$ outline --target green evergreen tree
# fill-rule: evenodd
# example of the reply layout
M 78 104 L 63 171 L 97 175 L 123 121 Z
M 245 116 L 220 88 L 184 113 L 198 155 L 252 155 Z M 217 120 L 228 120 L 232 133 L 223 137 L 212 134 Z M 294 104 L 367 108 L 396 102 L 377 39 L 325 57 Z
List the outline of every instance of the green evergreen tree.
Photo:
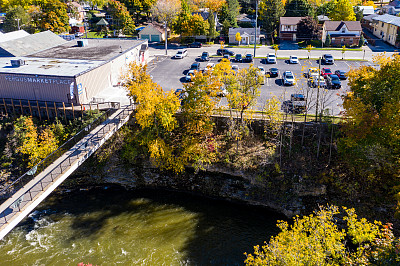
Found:
M 331 45 L 331 36 L 328 34 L 325 41 L 325 46 L 328 47 Z
M 359 45 L 357 46 L 362 47 L 363 46 L 365 42 L 365 38 L 364 38 L 363 34 L 361 34 L 359 42 Z
M 13 7 L 8 9 L 3 25 L 3 28 L 5 32 L 9 32 L 18 30 L 18 23 L 21 29 L 25 28 L 29 24 L 31 19 L 29 15 L 24 9 L 23 7 L 19 6 L 15 7 Z
M 285 8 L 286 10 L 285 17 L 302 17 L 309 16 L 313 17 L 314 11 L 310 4 L 309 4 L 307 0 L 291 0 L 286 4 Z
M 231 26 L 233 27 L 237 27 L 237 17 L 239 16 L 240 12 L 240 6 L 238 0 L 228 0 L 225 2 L 227 3 L 223 5 L 220 12 L 219 13 L 219 17 L 220 21 L 223 21 L 228 20 Z
M 284 5 L 283 4 L 281 0 L 261 0 L 259 4 L 259 14 L 260 14 L 259 18 L 261 21 L 262 27 L 270 36 L 278 28 L 279 24 L 279 20 L 285 13 Z
M 189 6 L 187 0 L 181 0 L 181 10 L 180 12 L 173 23 L 172 26 L 173 31 L 178 34 L 182 36 L 181 37 L 187 33 L 188 29 L 188 24 L 191 17 L 191 14 Z
M 208 38 L 212 40 L 216 38 L 218 36 L 218 32 L 216 31 L 215 18 L 213 13 L 211 13 L 208 19 L 209 26 L 209 30 L 207 36 Z
M 228 20 L 227 19 L 225 20 L 224 21 L 222 25 L 223 25 L 221 32 L 221 35 L 224 36 L 228 36 L 229 34 L 229 28 L 233 27 L 232 26 Z

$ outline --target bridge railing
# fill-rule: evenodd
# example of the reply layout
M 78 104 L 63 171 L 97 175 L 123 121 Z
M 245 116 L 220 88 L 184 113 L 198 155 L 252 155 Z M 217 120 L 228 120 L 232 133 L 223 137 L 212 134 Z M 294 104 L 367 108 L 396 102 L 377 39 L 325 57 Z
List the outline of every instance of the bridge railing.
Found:
M 72 147 L 82 139 L 89 132 L 91 128 L 95 128 L 106 120 L 107 120 L 110 115 L 115 112 L 116 109 L 110 108 L 94 121 L 81 130 L 76 134 L 69 139 L 63 144 L 33 167 L 17 179 L 7 186 L 0 191 L 0 204 L 2 203 L 14 193 L 33 179 L 51 164 L 58 158 Z
M 112 132 L 111 130 L 114 125 L 121 125 L 122 123 L 127 121 L 128 117 L 134 109 L 135 105 L 130 105 L 125 108 L 107 124 L 85 141 L 80 143 L 75 149 L 71 150 L 71 153 L 63 160 L 53 167 L 54 168 L 34 184 L 17 199 L 6 206 L 1 206 L 2 210 L 0 213 L 0 227 L 9 222 L 9 220 L 13 217 L 15 213 L 20 212 L 23 207 L 34 199 L 36 195 L 43 191 L 56 180 L 58 176 L 62 174 L 71 167 L 73 163 L 80 159 L 80 163 L 86 160 L 97 148 L 101 146 L 101 142 L 108 133 L 109 138 L 118 128 L 115 126 Z M 27 182 L 20 181 L 18 184 L 27 184 Z M 98 121 L 104 120 L 105 116 L 101 119 Z M 107 119 L 110 115 L 106 115 Z M 15 192 L 14 188 L 13 192 Z

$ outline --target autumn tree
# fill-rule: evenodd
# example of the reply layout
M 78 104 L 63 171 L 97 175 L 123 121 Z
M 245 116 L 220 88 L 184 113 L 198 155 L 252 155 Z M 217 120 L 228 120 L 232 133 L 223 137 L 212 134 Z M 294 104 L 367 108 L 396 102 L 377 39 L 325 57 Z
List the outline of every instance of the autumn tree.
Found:
M 353 7 L 349 1 L 347 0 L 335 0 L 332 12 L 328 15 L 330 19 L 337 21 L 354 21 L 357 19 L 356 18 Z
M 172 27 L 175 33 L 182 35 L 187 35 L 189 31 L 189 21 L 191 17 L 191 14 L 189 6 L 187 0 L 181 0 L 181 8 L 179 14 L 178 14 L 173 22 Z
M 348 164 L 349 169 L 359 176 L 363 177 L 364 185 L 371 184 L 390 184 L 391 180 L 396 179 L 399 174 L 400 170 L 398 159 L 400 155 L 400 135 L 399 131 L 400 125 L 400 83 L 397 81 L 400 74 L 400 55 L 395 55 L 392 57 L 381 56 L 374 58 L 374 63 L 379 67 L 371 66 L 362 66 L 349 72 L 349 84 L 350 90 L 344 97 L 343 108 L 344 106 L 348 118 L 347 122 L 343 124 L 342 131 L 344 136 L 340 141 L 340 150 L 345 159 Z
M 108 2 L 107 11 L 112 17 L 113 20 L 111 28 L 112 29 L 116 30 L 121 31 L 126 34 L 130 34 L 134 32 L 135 27 L 134 22 L 127 9 L 124 4 L 118 1 L 114 0 L 109 0 Z
M 18 6 L 14 7 L 10 7 L 7 11 L 4 22 L 3 23 L 3 28 L 5 32 L 9 32 L 27 28 L 29 26 L 31 18 L 30 17 L 26 10 L 21 6 Z
M 272 36 L 272 33 L 277 29 L 279 25 L 279 21 L 280 17 L 284 16 L 285 12 L 285 9 L 283 4 L 281 0 L 261 0 L 259 6 L 260 20 L 262 20 L 262 26 L 263 28 L 267 33 L 268 34 Z
M 40 20 L 38 20 L 41 29 L 45 30 L 49 30 L 53 32 L 59 33 L 68 32 L 70 28 L 69 25 L 69 18 L 67 14 L 67 5 L 59 0 L 47 0 L 49 1 L 44 1 L 39 4 L 41 12 L 40 15 Z
M 193 10 L 198 10 L 202 8 L 207 8 L 212 12 L 218 12 L 226 2 L 225 0 L 190 0 L 190 4 L 193 8 Z
M 298 17 L 313 16 L 313 9 L 307 0 L 290 0 L 290 1 L 286 3 L 285 10 L 286 10 L 285 15 L 285 17 Z
M 306 17 L 299 21 L 297 25 L 297 29 L 296 38 L 299 40 L 309 41 L 310 40 L 316 39 L 318 35 L 318 23 L 311 17 Z
M 160 21 L 165 24 L 165 47 L 166 55 L 168 54 L 167 49 L 167 31 L 168 25 L 170 25 L 175 18 L 179 12 L 181 7 L 181 4 L 180 0 L 157 0 L 157 1 L 153 6 L 151 10 L 152 14 Z
M 281 231 L 278 235 L 271 238 L 269 242 L 262 246 L 254 246 L 254 254 L 247 254 L 246 265 L 361 265 L 394 265 L 399 263 L 400 257 L 397 251 L 399 243 L 399 239 L 395 238 L 391 230 L 391 225 L 383 225 L 379 222 L 375 221 L 372 223 L 363 218 L 359 218 L 353 209 L 348 209 L 342 206 L 342 210 L 334 206 L 330 206 L 321 209 L 313 214 L 299 218 L 297 215 L 293 220 L 293 224 L 291 225 L 284 221 L 280 221 L 277 225 Z
M 149 17 L 150 11 L 153 5 L 155 4 L 156 0 L 121 0 L 120 2 L 124 4 L 127 8 L 130 13 L 130 14 L 134 16 L 136 21 L 139 21 L 144 16 L 143 13 L 147 17 Z
M 211 13 L 208 18 L 209 29 L 207 35 L 208 38 L 212 40 L 216 38 L 219 34 L 216 30 L 215 17 L 213 13 Z

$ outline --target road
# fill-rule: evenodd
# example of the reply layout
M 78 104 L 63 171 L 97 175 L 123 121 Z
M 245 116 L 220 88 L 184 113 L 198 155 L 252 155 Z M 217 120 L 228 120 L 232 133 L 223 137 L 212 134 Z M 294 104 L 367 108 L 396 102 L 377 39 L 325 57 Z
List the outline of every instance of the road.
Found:
M 283 103 L 286 100 L 290 99 L 290 95 L 296 93 L 301 93 L 308 96 L 309 110 L 311 113 L 315 112 L 317 94 L 319 101 L 319 109 L 323 109 L 332 114 L 338 115 L 343 109 L 341 97 L 348 88 L 346 80 L 342 81 L 342 88 L 338 90 L 332 90 L 320 89 L 318 94 L 317 88 L 309 88 L 304 74 L 309 67 L 318 67 L 318 60 L 300 60 L 299 64 L 288 64 L 287 60 L 278 60 L 276 64 L 264 64 L 261 59 L 255 59 L 253 63 L 256 66 L 263 66 L 267 72 L 270 67 L 275 67 L 279 69 L 281 73 L 288 70 L 293 71 L 298 83 L 294 86 L 283 86 L 280 77 L 276 78 L 267 78 L 265 83 L 260 90 L 260 96 L 257 101 L 256 110 L 262 110 L 266 100 L 275 96 Z M 182 59 L 173 59 L 172 57 L 158 56 L 154 65 L 148 70 L 152 76 L 154 81 L 162 86 L 164 90 L 175 90 L 179 88 L 183 88 L 183 84 L 185 76 L 192 63 L 198 61 L 201 54 L 205 49 L 198 49 L 194 48 L 189 50 L 189 55 Z M 320 66 L 331 68 L 332 71 L 339 70 L 349 71 L 350 69 L 360 67 L 358 66 L 372 63 L 364 61 L 342 61 L 336 60 L 334 65 L 324 66 Z M 238 65 L 240 69 L 248 67 L 248 63 L 231 63 Z M 211 57 L 210 63 L 218 63 L 220 58 Z M 223 106 L 227 104 L 226 98 L 222 98 L 219 104 Z M 201 62 L 201 70 L 203 70 L 207 62 Z

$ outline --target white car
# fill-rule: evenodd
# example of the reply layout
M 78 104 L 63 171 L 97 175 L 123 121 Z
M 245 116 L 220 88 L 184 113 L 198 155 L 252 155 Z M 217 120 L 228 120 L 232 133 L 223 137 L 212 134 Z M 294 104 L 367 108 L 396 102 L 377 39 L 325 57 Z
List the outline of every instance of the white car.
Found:
M 188 55 L 188 53 L 186 49 L 182 49 L 178 50 L 175 56 L 173 57 L 177 59 L 182 59 Z
M 191 82 L 192 80 L 192 78 L 195 74 L 195 70 L 189 70 L 186 76 L 186 78 L 185 78 L 187 82 Z
M 258 70 L 260 74 L 265 76 L 266 73 L 264 67 L 260 66 L 258 66 Z
M 206 73 L 214 68 L 215 64 L 213 63 L 208 63 L 205 68 L 204 71 Z
M 276 62 L 276 58 L 275 54 L 271 53 L 269 53 L 266 58 L 266 62 L 269 63 L 275 64 Z
M 312 87 L 318 87 L 318 78 L 319 80 L 319 86 L 321 87 L 325 87 L 326 85 L 326 81 L 324 77 L 322 76 L 312 76 L 309 80 L 309 86 Z
M 283 74 L 283 85 L 287 85 L 292 86 L 290 85 L 295 85 L 295 79 L 293 73 L 290 71 L 285 71 Z
M 232 70 L 237 71 L 239 70 L 239 66 L 237 65 L 232 65 Z
M 296 56 L 290 56 L 289 61 L 290 64 L 298 64 L 299 62 L 298 57 Z

